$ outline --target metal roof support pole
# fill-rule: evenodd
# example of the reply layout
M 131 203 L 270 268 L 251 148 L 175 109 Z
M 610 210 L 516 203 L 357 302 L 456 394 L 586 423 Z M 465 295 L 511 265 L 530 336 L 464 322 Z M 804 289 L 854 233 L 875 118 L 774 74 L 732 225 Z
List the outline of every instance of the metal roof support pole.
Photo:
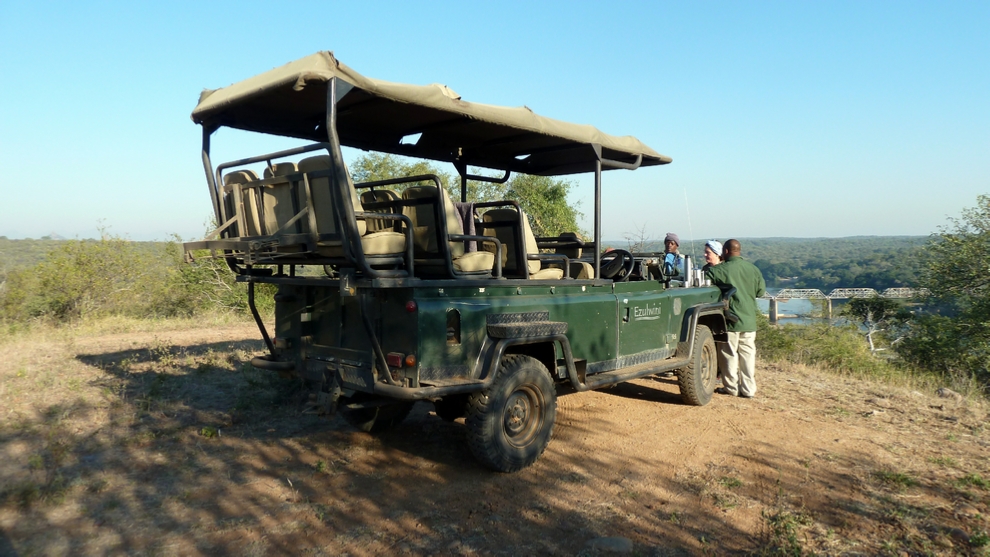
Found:
M 461 179 L 461 202 L 467 202 L 467 181 L 470 179 L 483 182 L 499 184 L 503 184 L 507 182 L 511 175 L 511 171 L 506 170 L 504 175 L 499 178 L 482 175 L 475 175 L 468 172 L 466 163 L 459 160 L 453 163 Z
M 210 157 L 211 134 L 216 130 L 216 126 L 211 126 L 204 124 L 202 128 L 203 135 L 202 140 L 202 160 L 207 179 L 208 187 L 210 191 L 210 195 L 213 205 L 217 226 L 219 226 L 225 222 L 221 210 L 220 193 L 213 175 L 212 163 Z
M 595 272 L 595 279 L 601 279 L 600 268 L 601 264 L 600 260 L 601 252 L 601 188 L 602 162 L 599 156 L 595 162 L 595 202 L 594 240 L 595 260 L 594 266 Z
M 340 230 L 343 240 L 343 249 L 345 258 L 356 265 L 367 277 L 378 278 L 380 274 L 372 269 L 365 256 L 356 222 L 348 219 L 346 207 L 351 205 L 351 195 L 343 189 L 352 187 L 341 152 L 340 141 L 336 127 L 337 119 L 337 101 L 352 88 L 347 82 L 342 83 L 343 91 L 338 90 L 338 77 L 332 77 L 327 86 L 326 109 L 326 128 L 328 140 L 328 152 L 332 165 L 331 196 L 340 224 Z M 351 214 L 357 209 L 351 206 Z
M 468 175 L 466 163 L 457 159 L 453 164 L 458 173 L 460 180 L 461 201 L 462 203 L 467 201 L 467 185 Z

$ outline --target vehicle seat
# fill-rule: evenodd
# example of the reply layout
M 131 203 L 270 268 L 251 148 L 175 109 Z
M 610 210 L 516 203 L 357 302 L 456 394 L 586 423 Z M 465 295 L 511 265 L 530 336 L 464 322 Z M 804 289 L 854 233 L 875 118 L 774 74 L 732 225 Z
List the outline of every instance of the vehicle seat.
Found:
M 393 191 L 385 189 L 371 190 L 361 193 L 360 198 L 363 205 L 375 203 L 380 203 L 395 202 L 399 201 L 399 196 Z M 383 219 L 369 219 L 366 220 L 368 230 L 373 232 L 384 231 L 397 231 L 401 230 L 401 225 L 400 221 L 391 221 Z M 398 212 L 396 209 L 388 208 L 383 208 L 373 212 L 390 213 Z
M 391 230 L 370 230 L 364 219 L 358 219 L 356 223 L 358 231 L 361 236 L 361 246 L 366 256 L 387 255 L 401 255 L 405 253 L 405 237 L 402 233 Z M 310 178 L 310 192 L 312 197 L 314 216 L 318 234 L 338 234 L 330 189 L 330 178 L 326 176 Z M 302 159 L 298 164 L 298 170 L 305 173 L 331 169 L 331 162 L 328 154 Z M 318 243 L 322 248 L 320 254 L 330 257 L 343 257 L 342 248 L 334 243 Z M 349 187 L 354 212 L 363 212 L 363 206 L 356 189 Z
M 554 280 L 563 278 L 563 269 L 550 267 L 542 270 L 540 260 L 527 260 L 528 254 L 539 254 L 539 249 L 527 216 L 524 212 L 513 209 L 491 209 L 482 215 L 484 235 L 496 237 L 503 244 L 503 273 L 507 276 L 522 278 L 526 276 L 526 272 L 518 267 L 517 252 L 519 245 L 516 236 L 520 219 L 522 223 L 523 239 L 522 245 L 523 251 L 520 255 L 519 260 L 524 262 L 528 271 L 529 278 L 535 280 Z M 490 250 L 494 249 L 486 243 L 485 249 Z
M 274 234 L 278 231 L 301 210 L 295 194 L 295 190 L 292 181 L 266 185 L 263 189 L 262 196 L 264 214 L 262 220 L 265 234 L 270 235 Z M 279 176 L 287 176 L 298 172 L 296 164 L 291 162 L 275 163 L 270 167 L 266 167 L 263 174 L 265 179 Z M 301 222 L 297 221 L 287 232 L 301 232 Z
M 403 213 L 408 216 L 413 224 L 414 249 L 417 256 L 427 259 L 441 259 L 447 255 L 439 249 L 440 230 L 437 229 L 436 206 L 440 201 L 436 186 L 412 186 L 405 189 L 402 194 L 402 200 L 407 201 L 423 199 L 431 199 L 431 203 L 408 204 L 403 207 Z M 460 273 L 490 273 L 494 265 L 494 253 L 490 251 L 482 251 L 466 252 L 463 241 L 448 241 L 447 251 L 451 260 L 454 271 Z M 439 188 L 442 199 L 447 236 L 463 234 L 462 226 L 451 201 L 445 189 Z M 426 271 L 435 270 L 438 265 L 436 261 L 425 263 Z M 425 265 L 417 262 L 417 269 L 422 269 Z
M 237 210 L 234 197 L 235 185 L 241 185 L 243 219 L 246 231 L 237 230 L 236 236 L 262 236 L 259 194 L 259 187 L 244 187 L 258 180 L 257 174 L 250 170 L 239 170 L 230 172 L 223 177 L 227 218 L 234 216 Z
M 578 260 L 581 256 L 583 252 L 582 247 L 559 247 L 555 249 L 555 254 L 567 256 L 569 260 L 569 274 L 571 278 L 580 279 L 594 279 L 594 267 L 590 263 Z M 573 241 L 577 243 L 583 242 L 581 236 L 574 232 L 564 232 L 559 235 L 558 239 L 562 241 Z M 550 266 L 561 266 L 563 263 L 555 263 Z

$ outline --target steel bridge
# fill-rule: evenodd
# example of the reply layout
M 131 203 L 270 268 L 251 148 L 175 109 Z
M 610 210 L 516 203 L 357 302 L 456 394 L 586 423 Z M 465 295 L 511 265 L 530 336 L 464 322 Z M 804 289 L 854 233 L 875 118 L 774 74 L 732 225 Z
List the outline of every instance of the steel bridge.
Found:
M 769 300 L 769 317 L 771 323 L 776 323 L 779 317 L 778 304 L 793 299 L 826 300 L 826 307 L 827 317 L 832 318 L 832 300 L 879 297 L 889 299 L 905 299 L 928 296 L 929 290 L 922 288 L 888 288 L 881 292 L 871 288 L 835 288 L 827 294 L 817 289 L 782 289 L 774 295 L 767 293 L 759 298 Z
M 774 295 L 766 294 L 760 299 L 778 300 L 783 301 L 793 299 L 842 299 L 879 297 L 893 299 L 902 299 L 927 296 L 929 293 L 927 289 L 921 288 L 890 288 L 880 291 L 870 288 L 835 288 L 827 294 L 817 289 L 782 289 Z

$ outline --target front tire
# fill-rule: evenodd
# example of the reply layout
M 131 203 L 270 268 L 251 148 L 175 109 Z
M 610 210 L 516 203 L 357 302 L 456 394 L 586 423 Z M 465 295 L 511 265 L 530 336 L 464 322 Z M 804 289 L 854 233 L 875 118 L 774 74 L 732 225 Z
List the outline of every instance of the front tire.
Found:
M 700 406 L 706 405 L 711 399 L 716 386 L 716 378 L 718 371 L 718 359 L 714 339 L 710 329 L 706 326 L 700 324 L 695 331 L 694 345 L 692 358 L 688 366 L 680 370 L 678 380 L 682 401 L 686 404 Z
M 471 395 L 468 400 L 466 421 L 470 450 L 481 463 L 494 470 L 502 472 L 514 472 L 532 464 L 541 456 L 550 441 L 556 414 L 556 392 L 548 371 L 544 365 L 530 356 L 511 354 L 503 357 L 496 376 L 488 389 Z

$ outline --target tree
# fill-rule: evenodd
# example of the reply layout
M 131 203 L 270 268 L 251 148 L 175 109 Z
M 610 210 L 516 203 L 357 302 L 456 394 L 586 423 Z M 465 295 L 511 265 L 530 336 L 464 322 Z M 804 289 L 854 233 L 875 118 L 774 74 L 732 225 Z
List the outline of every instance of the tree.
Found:
M 579 231 L 577 220 L 583 214 L 577 209 L 579 203 L 569 203 L 567 197 L 574 184 L 566 180 L 522 174 L 515 174 L 504 184 L 468 180 L 467 186 L 467 200 L 475 202 L 502 200 L 516 200 L 529 217 L 535 236 L 556 236 L 563 232 Z M 460 179 L 458 175 L 441 171 L 428 162 L 404 158 L 389 154 L 369 153 L 358 158 L 350 166 L 354 181 L 363 182 L 426 174 L 436 174 L 453 200 L 460 200 Z M 478 174 L 477 169 L 470 169 L 472 173 Z
M 359 183 L 420 175 L 436 175 L 452 200 L 458 201 L 461 199 L 460 178 L 457 174 L 443 171 L 430 162 L 382 153 L 368 153 L 357 158 L 349 167 L 354 181 Z M 507 185 L 471 180 L 467 181 L 467 200 L 478 202 L 503 199 Z M 433 181 L 425 181 L 420 184 L 433 185 Z M 472 174 L 478 174 L 478 169 L 469 169 Z M 415 183 L 408 183 L 399 187 L 406 187 Z
M 635 226 L 635 231 L 624 234 L 624 238 L 627 242 L 627 250 L 632 253 L 643 252 L 647 251 L 653 248 L 657 242 L 655 237 L 648 233 L 646 223 Z
M 975 378 L 986 384 L 990 381 L 990 262 L 990 195 L 980 195 L 977 200 L 977 206 L 964 210 L 960 218 L 950 220 L 950 224 L 932 235 L 922 255 L 921 285 L 932 293 L 926 304 L 926 314 L 915 320 L 908 337 L 898 348 L 899 353 L 913 363 L 942 373 Z
M 535 236 L 557 236 L 563 232 L 579 232 L 577 220 L 582 214 L 577 208 L 580 203 L 568 204 L 567 196 L 574 183 L 565 180 L 542 176 L 517 174 L 506 184 L 505 199 L 513 199 L 519 201 L 521 208 L 529 215 Z
M 869 298 L 854 298 L 844 307 L 842 314 L 859 320 L 865 329 L 865 335 L 872 354 L 884 349 L 876 347 L 875 335 L 884 331 L 889 324 L 894 321 L 902 321 L 911 317 L 910 313 L 905 310 L 899 303 L 894 300 L 875 295 Z
M 935 298 L 946 301 L 986 302 L 990 294 L 990 195 L 980 195 L 976 207 L 964 210 L 960 219 L 950 219 L 950 226 L 942 227 L 930 240 L 923 255 L 922 281 Z
M 452 174 L 441 171 L 426 161 L 410 159 L 389 154 L 375 153 L 368 153 L 357 158 L 349 167 L 354 182 L 363 182 L 383 180 L 420 175 L 435 174 L 440 179 L 441 183 L 450 193 L 453 183 L 457 182 L 459 189 L 459 181 Z M 455 198 L 459 199 L 459 192 Z

